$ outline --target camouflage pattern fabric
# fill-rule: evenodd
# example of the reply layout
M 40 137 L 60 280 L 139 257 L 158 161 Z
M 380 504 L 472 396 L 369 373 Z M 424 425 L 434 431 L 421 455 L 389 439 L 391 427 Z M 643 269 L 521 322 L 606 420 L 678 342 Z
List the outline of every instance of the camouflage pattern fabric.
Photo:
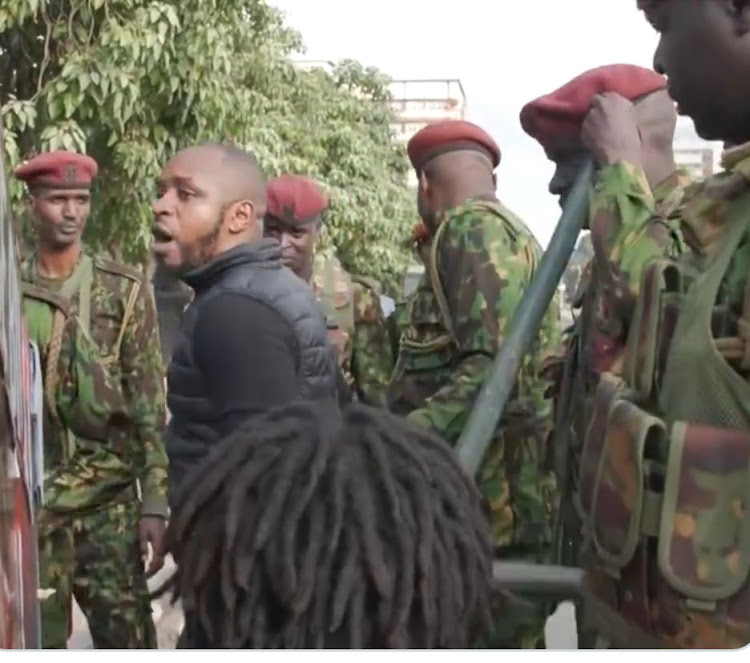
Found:
M 654 259 L 665 257 L 676 258 L 686 250 L 681 231 L 681 205 L 690 181 L 685 172 L 678 170 L 651 191 L 644 172 L 629 164 L 623 162 L 600 169 L 591 198 L 589 224 L 592 231 L 600 294 L 598 325 L 622 335 L 631 316 L 635 299 L 638 295 L 640 282 L 645 266 Z
M 40 604 L 43 627 L 43 649 L 64 649 L 71 632 L 73 595 L 87 619 L 94 646 L 98 649 L 140 649 L 157 647 L 156 635 L 137 535 L 140 506 L 136 501 L 113 505 L 74 515 L 43 512 L 40 518 Z
M 315 256 L 311 283 L 317 298 L 327 317 L 328 335 L 329 342 L 337 351 L 342 372 L 360 401 L 375 406 L 385 406 L 385 392 L 392 372 L 394 360 L 389 327 L 381 307 L 378 284 L 367 279 L 347 274 L 337 259 Z
M 507 326 L 542 252 L 524 224 L 498 203 L 470 201 L 444 214 L 441 223 L 445 226 L 430 256 L 430 264 L 411 300 L 394 375 L 389 388 L 389 409 L 436 431 L 451 444 L 457 441 L 501 343 Z M 551 306 L 536 345 L 523 362 L 515 397 L 509 404 L 496 439 L 480 471 L 482 487 L 493 511 L 494 534 L 498 545 L 549 543 L 549 519 L 554 499 L 554 482 L 547 472 L 548 451 L 544 439 L 549 426 L 549 404 L 544 395 L 545 384 L 537 370 L 544 355 L 557 341 L 556 306 Z M 445 316 L 431 281 L 436 278 L 445 297 Z
M 566 336 L 565 350 L 555 370 L 559 386 L 555 403 L 555 421 L 558 429 L 557 470 L 562 475 L 560 517 L 557 535 L 557 559 L 560 563 L 586 566 L 591 573 L 597 573 L 589 535 L 581 521 L 579 492 L 581 479 L 579 466 L 584 452 L 584 439 L 592 418 L 592 400 L 601 375 L 606 372 L 618 376 L 622 372 L 633 304 L 644 265 L 657 256 L 679 253 L 682 249 L 677 220 L 686 182 L 684 174 L 676 172 L 651 191 L 644 174 L 624 163 L 600 169 L 590 196 L 589 225 L 595 255 L 584 268 L 573 306 L 579 310 L 574 326 Z M 579 648 L 593 647 L 598 635 L 588 625 L 579 605 L 578 610 Z M 596 578 L 595 585 L 607 587 L 612 581 L 604 576 Z M 609 591 L 599 593 L 605 599 Z
M 117 499 L 130 500 L 136 479 L 142 487 L 144 514 L 166 516 L 167 459 L 163 444 L 165 421 L 165 400 L 158 330 L 151 290 L 137 271 L 98 257 L 94 262 L 90 301 L 90 330 L 83 330 L 78 323 L 79 296 L 71 300 L 59 359 L 60 387 L 57 394 L 68 408 L 99 414 L 105 418 L 105 435 L 99 435 L 93 421 L 77 422 L 96 439 L 88 439 L 62 427 L 59 420 L 70 416 L 65 412 L 47 412 L 48 425 L 45 429 L 45 499 L 47 509 L 70 511 L 105 504 Z M 40 347 L 46 375 L 51 333 L 38 301 L 26 296 L 24 304 L 31 337 Z M 31 257 L 21 264 L 21 280 L 53 294 L 63 288 L 64 282 L 40 278 L 36 272 L 35 258 Z M 122 317 L 135 286 L 136 292 L 127 326 L 121 330 Z M 100 413 L 95 411 L 108 405 L 95 388 L 106 389 L 106 396 L 119 401 Z M 117 363 L 111 360 L 121 332 L 123 331 Z M 70 393 L 79 389 L 76 406 L 72 404 Z
M 55 532 L 54 527 L 75 527 L 74 559 L 80 558 L 79 544 L 86 549 L 88 534 L 136 541 L 138 518 L 134 516 L 89 528 L 92 511 L 113 518 L 124 509 L 129 514 L 139 507 L 142 515 L 167 517 L 166 492 L 167 460 L 163 445 L 165 403 L 162 364 L 156 318 L 150 289 L 138 272 L 108 260 L 83 256 L 71 278 L 54 281 L 38 277 L 33 254 L 21 266 L 21 278 L 24 284 L 24 308 L 30 336 L 38 345 L 42 355 L 45 389 L 44 454 L 44 482 L 45 504 L 40 517 L 50 523 L 40 538 L 57 542 L 42 558 L 41 575 L 60 578 L 61 589 L 57 601 L 66 596 L 65 589 L 72 568 L 65 573 L 60 566 L 71 554 L 62 543 L 66 538 L 65 531 Z M 97 606 L 109 605 L 103 614 L 116 614 L 120 600 L 126 600 L 134 585 L 145 581 L 142 567 L 137 573 L 133 564 L 116 569 L 102 561 L 102 571 L 83 565 L 75 582 L 84 585 L 87 571 L 97 575 L 88 590 L 93 595 L 102 590 Z M 63 297 L 87 261 L 91 266 L 90 279 L 81 282 L 71 298 Z M 42 627 L 59 630 L 56 616 Z M 120 647 L 136 646 L 130 634 Z M 144 498 L 140 506 L 137 500 L 138 483 Z M 126 521 L 130 529 L 125 537 L 120 530 Z M 147 638 L 138 646 L 152 646 Z M 111 572 L 111 581 L 100 580 Z M 54 568 L 44 569 L 47 559 Z
M 581 472 L 593 476 L 589 502 L 599 565 L 619 575 L 616 597 L 620 612 L 647 633 L 657 636 L 669 647 L 708 648 L 739 648 L 750 643 L 750 523 L 745 505 L 750 477 L 750 353 L 750 287 L 747 279 L 750 268 L 750 183 L 750 148 L 749 144 L 726 150 L 723 159 L 724 172 L 690 188 L 680 208 L 680 232 L 688 249 L 677 260 L 652 262 L 637 301 L 637 325 L 627 352 L 636 356 L 625 388 L 609 380 L 609 396 L 601 388 L 587 443 L 589 466 L 601 467 L 596 473 L 583 467 Z
M 471 200 L 443 214 L 428 255 L 425 272 L 409 304 L 398 357 L 388 395 L 389 408 L 418 424 L 432 429 L 453 445 L 459 438 L 478 393 L 488 376 L 512 316 L 540 258 L 542 249 L 522 222 L 499 203 Z M 557 302 L 552 303 L 534 346 L 523 361 L 514 397 L 508 404 L 494 440 L 482 464 L 477 481 L 490 511 L 493 534 L 500 556 L 510 556 L 522 548 L 526 554 L 548 554 L 557 499 L 549 446 L 550 404 L 544 392 L 548 385 L 540 376 L 541 364 L 558 341 Z M 542 637 L 546 612 L 540 607 L 530 627 L 527 614 L 517 613 L 517 619 L 504 614 L 502 629 L 508 631 L 514 647 L 526 646 Z

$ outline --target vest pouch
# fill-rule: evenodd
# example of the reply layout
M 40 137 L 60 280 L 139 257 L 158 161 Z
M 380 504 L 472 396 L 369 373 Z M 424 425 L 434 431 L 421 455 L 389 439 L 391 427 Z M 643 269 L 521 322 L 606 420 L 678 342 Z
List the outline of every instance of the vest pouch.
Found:
M 643 534 L 651 533 L 655 537 L 658 533 L 659 507 L 661 503 L 657 494 L 646 491 L 647 471 L 647 456 L 656 455 L 666 447 L 667 437 L 665 424 L 627 400 L 616 400 L 610 409 L 599 466 L 593 491 L 592 524 L 593 539 L 598 555 L 608 568 L 618 572 L 631 562 Z
M 679 304 L 687 285 L 687 279 L 681 268 L 672 262 L 664 260 L 650 262 L 645 268 L 641 280 L 640 295 L 637 299 L 628 338 L 624 369 L 624 377 L 633 390 L 634 400 L 641 402 L 651 398 L 663 372 L 669 345 L 679 311 Z
M 658 547 L 658 560 L 661 573 L 672 588 L 689 600 L 696 602 L 717 602 L 742 594 L 745 608 L 739 616 L 744 623 L 748 621 L 747 606 L 750 602 L 748 579 L 750 567 L 750 435 L 747 431 L 675 422 L 671 433 Z
M 65 322 L 58 362 L 58 377 L 55 389 L 58 414 L 63 424 L 78 438 L 113 445 L 116 452 L 124 451 L 131 434 L 131 422 L 127 405 L 121 387 L 118 362 L 102 356 L 99 350 L 76 316 L 69 316 Z
M 593 511 L 593 498 L 596 479 L 603 450 L 610 411 L 617 398 L 623 391 L 623 384 L 621 380 L 613 375 L 606 373 L 601 376 L 600 383 L 594 396 L 591 417 L 586 434 L 580 459 L 579 474 L 579 504 L 583 517 L 586 521 L 590 521 Z

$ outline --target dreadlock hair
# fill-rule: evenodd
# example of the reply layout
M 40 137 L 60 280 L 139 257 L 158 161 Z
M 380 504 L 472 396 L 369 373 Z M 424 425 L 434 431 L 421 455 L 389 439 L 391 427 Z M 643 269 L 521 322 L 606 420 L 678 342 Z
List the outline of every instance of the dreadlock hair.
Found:
M 470 638 L 488 628 L 492 582 L 492 542 L 477 490 L 445 442 L 384 411 L 357 404 L 335 411 L 310 402 L 282 407 L 245 423 L 215 448 L 179 491 L 166 538 L 178 569 L 167 585 L 173 588 L 173 600 L 182 599 L 188 629 L 200 634 L 201 648 L 464 648 Z

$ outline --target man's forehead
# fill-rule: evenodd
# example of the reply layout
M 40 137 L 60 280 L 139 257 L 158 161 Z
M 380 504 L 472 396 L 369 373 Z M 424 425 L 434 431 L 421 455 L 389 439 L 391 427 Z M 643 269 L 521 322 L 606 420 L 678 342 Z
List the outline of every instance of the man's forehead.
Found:
M 176 177 L 189 178 L 211 176 L 216 175 L 223 161 L 223 156 L 220 150 L 207 147 L 199 147 L 184 150 L 176 154 L 167 164 L 162 173 L 163 178 L 167 177 L 172 178 Z

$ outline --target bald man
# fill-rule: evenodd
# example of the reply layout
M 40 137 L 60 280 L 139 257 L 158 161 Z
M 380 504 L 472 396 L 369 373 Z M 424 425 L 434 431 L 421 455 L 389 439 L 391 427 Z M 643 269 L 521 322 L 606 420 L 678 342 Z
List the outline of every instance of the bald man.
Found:
M 265 178 L 253 154 L 229 146 L 203 145 L 179 152 L 165 167 L 157 181 L 158 197 L 154 204 L 153 250 L 158 260 L 176 273 L 196 294 L 185 312 L 168 371 L 168 404 L 171 414 L 166 443 L 170 466 L 170 503 L 188 473 L 218 441 L 245 419 L 298 399 L 321 400 L 337 398 L 336 362 L 326 339 L 325 325 L 310 289 L 281 264 L 282 250 L 277 240 L 264 238 L 262 219 L 265 212 Z

